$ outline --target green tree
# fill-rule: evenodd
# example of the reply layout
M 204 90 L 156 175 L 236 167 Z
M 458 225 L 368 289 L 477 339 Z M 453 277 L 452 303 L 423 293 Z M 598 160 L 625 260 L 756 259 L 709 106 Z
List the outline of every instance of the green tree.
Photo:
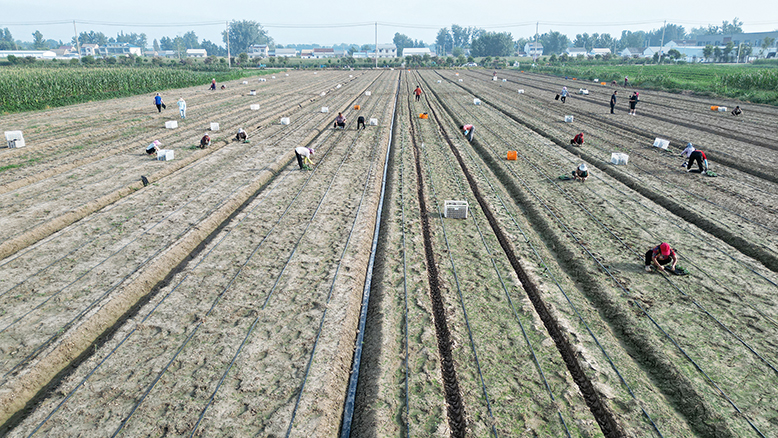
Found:
M 725 58 L 725 62 L 731 62 L 730 57 L 733 52 L 734 48 L 734 43 L 730 42 L 728 42 L 724 49 L 723 48 L 722 53 Z
M 160 45 L 157 39 L 154 39 L 153 42 L 153 49 L 155 52 L 159 52 L 161 49 L 160 50 Z
M 573 42 L 574 47 L 578 47 L 583 48 L 588 52 L 593 48 L 593 43 L 596 38 L 594 38 L 587 33 L 577 34 L 575 39 Z
M 453 48 L 453 38 L 451 34 L 447 28 L 441 28 L 438 33 L 436 39 L 436 52 L 442 56 L 450 52 Z
M 717 61 L 721 59 L 722 55 L 722 50 L 720 47 L 716 46 L 713 51 L 714 59 L 714 61 Z
M 13 37 L 11 33 L 8 28 L 3 28 L 5 29 L 0 30 L 0 50 L 17 50 L 17 46 Z
M 97 44 L 101 46 L 107 45 L 109 39 L 101 32 L 97 32 L 92 31 L 88 32 L 82 32 L 79 34 L 78 41 L 81 45 L 86 44 Z M 76 45 L 75 36 L 71 41 L 74 46 Z
M 667 56 L 675 60 L 681 59 L 682 55 L 678 50 L 674 49 L 670 49 L 667 53 Z
M 775 38 L 767 37 L 762 41 L 760 55 L 769 49 L 775 42 Z
M 182 37 L 180 36 L 176 36 L 173 40 L 173 47 L 177 54 L 179 59 L 185 58 L 186 56 L 186 46 Z
M 43 35 L 40 31 L 36 30 L 32 35 L 34 39 L 33 40 L 33 46 L 35 50 L 43 50 L 48 48 L 48 47 L 44 40 Z
M 203 40 L 201 44 L 200 43 L 200 48 L 205 49 L 209 56 L 226 56 L 227 54 L 226 48 L 217 45 L 208 40 Z
M 160 39 L 159 43 L 161 50 L 166 51 L 171 50 L 175 50 L 175 46 L 172 39 L 168 37 L 165 36 Z
M 477 30 L 473 27 L 463 27 L 452 23 L 451 30 L 452 40 L 453 47 L 466 48 L 470 47 L 471 41 L 473 37 L 473 33 Z
M 194 31 L 189 31 L 184 34 L 182 38 L 183 38 L 184 44 L 186 49 L 197 49 L 201 48 L 196 35 Z
M 509 56 L 514 48 L 514 40 L 509 32 L 498 33 L 496 32 L 482 32 L 480 36 L 472 40 L 471 45 L 471 52 L 475 57 L 490 56 Z
M 258 22 L 247 20 L 237 21 L 233 20 L 229 25 L 229 32 L 225 30 L 222 33 L 224 43 L 227 43 L 229 37 L 230 52 L 235 53 L 248 52 L 249 46 L 257 44 L 270 44 L 273 40 Z
M 464 49 L 461 47 L 454 47 L 452 51 L 452 55 L 455 57 L 457 57 L 464 54 Z
M 414 41 L 409 37 L 403 34 L 395 33 L 393 41 L 397 49 L 397 56 L 402 58 L 402 52 L 404 48 L 410 48 L 414 47 Z
M 743 33 L 742 27 L 743 23 L 741 20 L 740 22 L 736 16 L 731 24 L 726 20 L 722 22 L 721 33 L 724 34 L 732 34 Z
M 706 45 L 703 49 L 703 57 L 706 59 L 710 59 L 714 52 L 714 46 L 710 45 Z
M 647 37 L 645 31 L 630 32 L 632 31 L 623 30 L 617 45 L 618 49 L 622 50 L 628 48 L 642 48 L 646 46 L 646 41 Z
M 239 65 L 245 65 L 248 63 L 249 59 L 248 54 L 245 52 L 243 52 L 238 55 L 238 59 Z
M 569 45 L 570 42 L 568 37 L 557 31 L 551 31 L 540 36 L 539 41 L 543 48 L 543 54 L 558 54 L 564 52 Z M 523 43 L 518 48 L 523 49 L 524 45 Z

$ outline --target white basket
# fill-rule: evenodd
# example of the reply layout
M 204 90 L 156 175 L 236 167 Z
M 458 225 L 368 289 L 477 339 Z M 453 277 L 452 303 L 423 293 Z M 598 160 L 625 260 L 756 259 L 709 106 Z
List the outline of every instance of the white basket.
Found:
M 254 96 L 256 95 L 256 90 L 250 90 L 249 95 Z
M 473 101 L 474 105 L 481 105 L 481 100 L 476 98 Z
M 502 82 L 507 82 L 507 79 L 504 78 L 503 80 L 502 78 Z
M 251 104 L 250 107 L 251 110 L 255 110 L 255 111 L 260 109 L 260 105 L 258 104 Z
M 574 116 L 572 115 L 565 115 L 564 120 L 566 123 L 570 123 L 574 122 Z
M 165 124 L 165 128 L 170 129 L 174 129 L 178 127 L 178 125 L 177 121 L 166 121 Z
M 25 142 L 23 136 L 22 131 L 5 131 L 5 135 L 8 147 L 11 148 L 18 148 L 25 147 Z
M 468 212 L 468 205 L 467 201 L 446 200 L 444 203 L 444 218 L 462 219 L 466 219 Z
M 492 80 L 495 81 L 496 81 L 499 79 L 495 76 L 493 76 Z
M 342 86 L 343 85 L 339 84 L 336 86 L 336 89 L 340 89 Z
M 353 75 L 349 75 L 349 78 L 353 78 Z
M 157 154 L 157 160 L 162 161 L 170 161 L 174 159 L 174 150 L 166 149 L 160 149 Z
M 588 95 L 589 93 L 590 92 L 586 89 L 581 88 L 578 92 L 579 95 Z
M 372 126 L 377 126 L 378 124 L 378 119 L 376 118 L 370 118 L 369 121 L 369 125 Z
M 439 83 L 442 83 L 442 80 L 438 80 L 435 82 Z
M 317 75 L 317 72 L 312 73 L 315 75 Z
M 371 96 L 372 92 L 371 94 L 371 91 L 366 91 L 365 94 L 365 96 Z
M 280 123 L 283 125 L 289 125 L 290 123 L 290 118 L 286 117 L 282 117 L 284 118 L 281 118 Z
M 656 138 L 653 144 L 654 147 L 656 147 L 667 150 L 669 145 L 669 140 L 662 139 L 660 138 Z
M 213 131 L 219 131 L 219 123 L 210 123 L 210 130 Z
M 276 76 L 271 76 L 272 79 L 276 79 Z
M 463 82 L 463 79 L 458 79 L 459 82 Z
M 288 73 L 284 75 L 288 77 L 290 75 Z
M 611 158 L 611 163 L 615 165 L 627 165 L 628 163 L 628 154 L 620 153 L 612 153 Z
M 321 110 L 322 113 L 328 113 L 329 111 L 328 107 L 322 107 Z
M 725 107 L 719 106 L 718 109 L 719 112 L 726 112 L 728 110 L 727 107 Z
M 595 78 L 594 80 L 593 78 L 593 82 L 595 82 L 599 83 L 601 81 L 597 78 Z
M 518 94 L 524 94 L 524 89 L 518 89 Z
M 320 92 L 320 96 L 324 97 L 326 94 L 326 92 L 322 92 L 321 94 Z
M 242 81 L 243 86 L 244 85 L 247 85 L 248 83 L 248 81 Z

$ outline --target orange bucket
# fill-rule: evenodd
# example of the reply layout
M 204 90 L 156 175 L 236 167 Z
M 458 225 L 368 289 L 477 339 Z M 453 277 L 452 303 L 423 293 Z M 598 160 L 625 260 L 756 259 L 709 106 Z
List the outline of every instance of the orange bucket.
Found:
M 517 151 L 508 151 L 507 154 L 507 160 L 517 160 Z
M 419 113 L 419 118 L 424 119 L 428 119 L 428 114 L 426 113 L 421 113 L 420 115 Z
M 352 108 L 354 108 L 354 110 L 360 110 L 361 108 L 361 106 L 360 105 L 356 105 Z
M 718 111 L 718 108 L 720 107 L 716 106 L 712 106 L 710 107 L 711 111 Z
M 605 82 L 599 82 L 601 83 L 599 84 L 604 86 L 608 84 Z

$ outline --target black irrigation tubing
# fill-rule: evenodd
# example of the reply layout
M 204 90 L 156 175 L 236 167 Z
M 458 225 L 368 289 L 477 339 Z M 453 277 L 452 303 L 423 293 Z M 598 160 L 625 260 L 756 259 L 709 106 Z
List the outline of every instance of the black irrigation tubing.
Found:
M 748 423 L 751 428 L 764 438 L 764 436 L 761 432 L 730 398 L 708 375 L 694 359 L 692 359 L 680 345 L 669 335 L 637 300 L 632 300 L 633 304 L 638 307 L 641 311 L 663 334 L 693 365 L 705 378 L 729 403 Z M 602 263 L 590 252 L 586 246 L 582 244 L 572 231 L 564 224 L 558 216 L 526 183 L 512 168 L 511 171 L 514 175 L 524 186 L 545 208 L 548 212 L 557 222 L 575 241 L 589 256 L 613 281 L 622 291 L 625 296 L 632 296 L 624 287 Z
M 173 362 L 183 350 L 202 325 L 203 321 L 209 316 L 221 299 L 221 298 L 229 289 L 251 259 L 285 216 L 296 200 L 303 192 L 305 188 L 312 179 L 318 168 L 318 165 L 308 177 L 295 196 L 275 223 L 268 231 L 243 264 L 216 298 L 207 313 L 194 328 L 192 332 L 163 369 L 159 372 L 157 376 L 134 406 L 130 413 L 123 420 L 112 436 L 118 435 L 145 399 Z M 202 419 L 205 411 L 212 401 L 218 389 L 218 386 L 216 390 L 201 414 L 196 426 L 193 428 L 192 435 L 196 431 L 197 427 Z M 241 349 L 253 329 L 259 317 L 258 317 L 251 326 L 247 335 L 240 347 Z M 322 160 L 331 152 L 331 148 L 325 152 Z M 320 135 L 324 132 L 328 132 L 328 136 L 332 135 L 333 131 L 321 131 Z M 229 365 L 228 372 L 238 354 Z M 262 307 L 267 304 L 267 299 Z M 224 375 L 226 378 L 226 371 Z
M 510 294 L 494 258 L 490 257 L 493 269 L 497 275 L 512 311 L 513 315 L 518 323 L 534 363 L 537 369 L 552 403 L 557 407 L 557 414 L 568 438 L 572 437 L 571 436 L 560 410 L 556 405 L 556 401 L 540 364 L 526 332 L 524 326 L 519 317 Z M 471 218 L 478 232 L 485 249 L 488 254 L 493 254 L 494 252 L 489 245 L 483 232 L 476 218 L 476 210 L 473 210 Z M 452 167 L 450 160 L 446 160 L 451 174 L 455 175 L 460 194 L 463 196 L 468 196 L 462 184 L 461 177 Z M 431 107 L 430 98 L 426 96 L 427 105 Z M 436 120 L 440 123 L 435 113 Z
M 755 311 L 778 327 L 778 323 L 769 316 L 750 303 L 741 295 L 737 292 L 732 290 L 707 273 L 703 268 L 694 263 L 687 255 L 686 259 L 703 274 L 714 281 L 717 285 L 734 294 L 743 302 Z M 650 231 L 639 221 L 615 206 L 611 201 L 604 197 L 590 186 L 586 186 L 588 190 L 610 205 L 648 234 L 658 237 L 654 233 Z M 637 201 L 620 189 L 615 187 L 609 182 L 596 175 L 592 176 L 610 188 L 624 195 L 624 199 Z M 663 216 L 666 221 L 674 225 L 684 232 L 699 240 L 698 236 Z M 640 202 L 635 202 L 654 216 L 658 213 Z M 557 155 L 572 163 L 576 163 L 568 156 L 557 152 Z M 536 148 L 535 148 L 535 152 L 544 153 Z M 560 169 L 565 169 L 561 165 L 557 164 Z
M 562 187 L 535 164 L 531 162 L 520 150 L 519 154 L 525 162 L 531 166 L 541 175 L 557 189 L 557 191 L 571 201 L 578 205 L 579 209 L 585 211 L 589 217 L 614 238 L 625 248 L 640 260 L 642 260 L 642 255 L 616 235 L 611 229 L 600 221 L 585 205 L 565 191 Z M 766 359 L 756 351 L 729 328 L 706 309 L 691 296 L 685 292 L 674 282 L 667 275 L 663 278 L 672 285 L 676 290 L 689 299 L 700 310 L 704 313 L 729 334 L 736 339 L 778 375 L 778 370 Z M 487 124 L 483 124 L 490 133 L 510 147 L 510 143 L 492 130 Z
M 503 200 L 499 195 L 489 179 L 485 178 L 501 205 L 503 210 L 511 219 L 516 229 L 520 232 L 523 237 L 525 242 L 530 248 L 544 268 L 544 272 L 548 272 L 560 293 L 562 293 L 569 305 L 576 315 L 609 363 L 611 367 L 617 375 L 632 397 L 640 407 L 644 415 L 649 421 L 656 432 L 661 437 L 662 435 L 658 428 L 635 395 L 632 389 L 626 381 L 618 369 L 610 356 L 606 351 L 578 309 L 564 290 L 553 272 L 530 239 L 516 220 L 514 215 L 510 211 Z M 471 157 L 471 160 L 475 163 L 475 159 Z
M 602 120 L 601 115 L 588 111 L 578 109 L 573 112 L 584 113 L 599 124 L 603 124 L 610 128 L 624 129 L 633 134 L 650 139 L 652 137 L 644 133 L 636 132 L 636 128 L 626 128 L 620 124 L 609 121 Z M 704 197 L 693 192 L 689 192 L 686 188 L 670 184 L 680 191 L 682 191 L 688 195 L 692 196 L 709 203 L 721 209 L 728 211 L 749 222 L 773 232 L 778 232 L 778 230 L 768 227 L 752 219 L 747 218 L 727 208 L 715 203 Z M 633 153 L 648 158 L 636 149 L 625 147 L 623 148 Z M 515 103 L 502 101 L 502 103 L 513 107 Z M 670 164 L 665 166 L 675 170 L 676 168 Z M 738 180 L 734 181 L 739 184 L 748 185 Z M 500 98 L 505 97 L 504 94 L 497 93 Z M 650 175 L 654 175 L 651 172 L 643 171 Z M 468 89 L 469 92 L 473 92 Z M 725 154 L 731 157 L 731 155 Z M 761 189 L 756 189 L 761 191 Z
M 405 187 L 405 161 L 404 157 L 405 153 L 405 141 L 402 142 L 400 157 L 401 161 L 400 174 L 401 178 L 400 185 L 401 217 L 402 244 L 403 262 L 403 277 L 404 309 L 403 313 L 404 325 L 404 354 L 405 352 L 404 362 L 405 380 L 404 385 L 405 407 L 405 421 L 406 437 L 410 438 L 410 415 L 409 382 L 410 377 L 409 366 L 409 342 L 408 303 L 407 276 L 407 257 L 405 207 L 405 199 L 403 191 Z
M 492 410 L 490 397 L 484 380 L 475 342 L 472 331 L 458 277 L 456 264 L 451 254 L 451 250 L 448 239 L 446 229 L 435 188 L 433 174 L 430 161 L 427 155 L 427 149 L 424 147 L 423 136 L 420 128 L 417 132 L 422 142 L 422 150 L 424 154 L 428 177 L 427 181 L 431 190 L 431 197 L 437 210 L 445 244 L 455 283 L 468 334 L 469 340 L 481 386 L 482 392 L 485 398 L 488 415 L 492 421 L 490 421 L 492 434 L 496 437 L 498 436 L 495 425 L 495 421 Z M 412 113 L 408 113 L 411 119 L 411 123 L 418 123 L 417 118 L 414 118 Z
M 505 114 L 509 117 L 526 126 L 530 129 L 536 132 L 540 135 L 548 139 L 557 144 L 561 144 L 557 140 L 553 137 L 540 128 L 537 128 L 533 125 L 528 123 L 521 120 L 516 116 L 509 113 L 504 110 L 498 108 L 501 112 Z M 775 285 L 775 283 L 760 274 L 749 267 L 753 272 L 762 277 L 767 281 Z M 448 81 L 451 81 L 444 77 L 438 73 L 440 76 Z M 467 90 L 464 86 L 459 86 L 464 89 Z M 742 264 L 745 262 L 737 261 Z
M 138 325 L 145 323 L 154 313 L 161 304 L 165 302 L 192 273 L 196 271 L 200 264 L 210 256 L 210 255 L 234 230 L 239 228 L 244 220 L 248 218 L 260 206 L 261 206 L 271 193 L 284 182 L 291 172 L 287 172 L 276 184 L 267 191 L 267 195 L 257 203 L 231 229 L 227 230 L 219 240 L 173 288 L 166 294 L 162 298 L 141 320 L 101 361 L 61 400 L 26 438 L 32 437 L 42 426 L 56 414 L 59 410 L 92 375 L 138 330 Z
M 399 98 L 400 76 L 398 76 L 394 99 L 385 159 L 383 168 L 381 190 L 374 228 L 374 233 L 364 286 L 354 354 L 343 412 L 340 438 L 350 438 L 351 428 L 356 401 L 356 392 L 361 364 L 364 336 L 372 283 L 373 271 L 379 238 L 386 191 L 387 172 L 388 172 L 394 134 L 395 121 L 397 117 L 397 102 Z M 408 369 L 407 360 L 408 356 L 407 337 L 407 282 L 405 276 L 405 237 L 403 228 L 403 277 L 405 301 L 405 376 L 405 409 L 407 418 L 408 406 Z M 406 418 L 406 436 L 410 437 Z M 369 173 L 365 187 L 366 192 L 369 179 Z M 404 204 L 403 207 L 403 224 L 404 222 Z M 371 158 L 371 172 L 373 167 Z M 379 136 L 377 143 L 381 141 Z M 402 191 L 400 194 L 402 203 Z M 339 262 L 338 271 L 341 267 Z M 351 232 L 349 236 L 349 242 L 351 237 Z M 291 432 L 291 422 L 289 430 Z

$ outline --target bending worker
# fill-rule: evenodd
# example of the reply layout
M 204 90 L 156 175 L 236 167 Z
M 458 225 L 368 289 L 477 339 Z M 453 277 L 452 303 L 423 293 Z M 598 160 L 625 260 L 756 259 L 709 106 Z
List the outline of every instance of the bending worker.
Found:
M 699 169 L 698 173 L 702 173 L 707 172 L 708 168 L 708 164 L 706 156 L 704 152 L 693 147 L 692 143 L 687 143 L 686 147 L 682 153 L 682 157 L 686 158 L 688 160 L 683 164 L 687 164 L 686 165 L 687 172 L 691 171 L 692 164 L 696 161 L 698 165 Z
M 571 145 L 576 145 L 580 146 L 583 145 L 584 141 L 584 136 L 582 132 L 581 132 L 575 136 L 570 142 Z
M 677 256 L 668 243 L 661 243 L 660 245 L 648 250 L 645 254 L 645 269 L 647 273 L 652 271 L 651 267 L 652 265 L 661 271 L 665 271 L 664 265 L 671 263 L 670 271 L 675 271 L 677 260 Z
M 202 149 L 207 147 L 210 146 L 211 142 L 211 139 L 208 133 L 204 133 L 206 134 L 201 138 L 199 147 Z
M 469 124 L 464 124 L 466 125 L 461 125 L 460 128 L 463 132 L 463 135 L 467 137 L 468 141 L 472 142 L 473 140 L 474 133 L 474 129 L 473 125 Z
M 574 180 L 579 180 L 583 183 L 587 179 L 589 175 L 588 173 L 588 169 L 585 163 L 581 163 L 572 173 Z
M 235 140 L 238 141 L 247 141 L 247 135 L 245 131 L 241 128 L 239 128 L 238 132 L 237 132 Z
M 297 160 L 299 166 L 301 170 L 311 170 L 311 166 L 315 165 L 309 158 L 315 153 L 315 149 L 301 146 L 295 149 L 295 153 Z

